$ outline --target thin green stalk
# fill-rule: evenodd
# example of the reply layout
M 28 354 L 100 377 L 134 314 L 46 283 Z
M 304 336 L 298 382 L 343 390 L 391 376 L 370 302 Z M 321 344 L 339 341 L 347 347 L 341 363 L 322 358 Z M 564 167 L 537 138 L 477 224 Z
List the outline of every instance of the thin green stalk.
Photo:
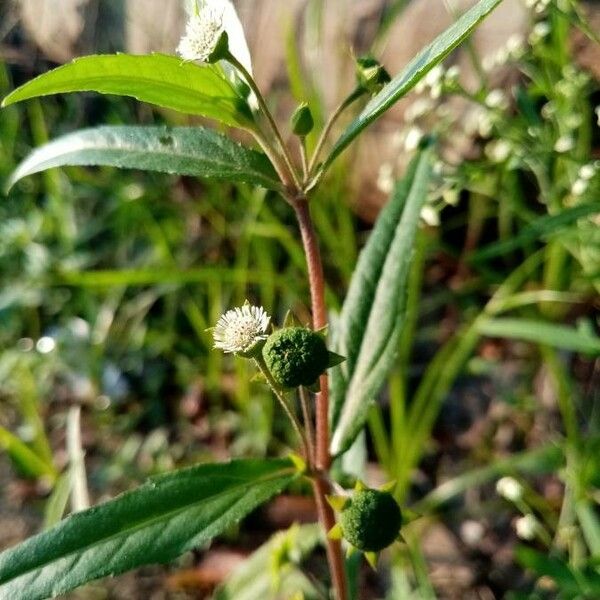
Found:
M 292 183 L 297 190 L 301 189 L 300 181 L 292 162 L 289 153 L 279 129 L 262 93 L 251 75 L 241 62 L 228 52 L 226 60 L 240 72 L 256 96 L 260 108 L 267 120 L 280 148 L 281 154 L 286 166 L 287 173 L 282 180 L 289 188 Z
M 317 143 L 308 167 L 308 171 L 310 175 L 314 174 L 314 171 L 318 163 L 318 159 L 331 130 L 338 119 L 350 105 L 364 94 L 364 90 L 361 88 L 356 88 L 334 111 L 330 116 L 323 129 Z
M 308 461 L 310 456 L 308 442 L 305 433 L 292 408 L 289 404 L 285 396 L 278 387 L 266 365 L 262 357 L 259 353 L 254 359 L 257 366 L 271 388 L 275 396 L 280 403 L 283 409 L 300 439 L 304 456 Z
M 310 399 L 308 390 L 302 386 L 299 390 L 300 403 L 302 411 L 306 434 L 308 449 L 309 453 L 308 458 L 308 462 L 312 470 L 314 466 L 315 460 L 315 439 L 312 415 L 312 412 L 310 406 Z

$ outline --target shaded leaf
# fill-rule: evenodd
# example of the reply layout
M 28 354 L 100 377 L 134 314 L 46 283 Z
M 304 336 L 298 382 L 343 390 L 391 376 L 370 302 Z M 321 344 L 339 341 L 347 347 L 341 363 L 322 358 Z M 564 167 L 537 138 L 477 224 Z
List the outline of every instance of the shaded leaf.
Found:
M 84 583 L 104 576 L 117 574 L 144 565 L 170 561 L 184 552 L 202 545 L 286 487 L 297 474 L 290 460 L 239 460 L 228 463 L 195 466 L 151 479 L 145 484 L 110 501 L 69 517 L 54 527 L 0 554 L 0 599 L 36 600 L 65 593 Z
M 248 182 L 272 189 L 278 189 L 275 170 L 264 154 L 247 148 L 212 130 L 198 127 L 130 126 L 105 126 L 96 128 L 80 130 L 57 139 L 34 150 L 17 168 L 8 181 L 8 189 L 24 177 L 50 168 L 77 165 L 97 165 L 156 171 L 183 175 Z
M 94 55 L 83 57 L 41 75 L 16 89 L 4 99 L 1 106 L 7 106 L 24 100 L 53 94 L 89 91 L 133 97 L 141 101 L 188 114 L 204 116 L 233 126 L 252 127 L 253 119 L 246 102 L 239 96 L 231 84 L 216 68 L 183 61 L 177 57 L 159 54 L 143 55 L 116 54 L 112 55 Z
M 332 396 L 330 420 L 332 425 L 332 453 L 337 454 L 347 449 L 365 423 L 371 405 L 389 373 L 395 358 L 405 315 L 407 284 L 415 237 L 419 223 L 421 210 L 425 202 L 431 170 L 432 150 L 426 149 L 419 154 L 411 164 L 404 179 L 398 183 L 391 199 L 380 215 L 368 243 L 361 254 L 335 331 L 334 346 L 336 352 L 346 357 L 346 361 L 332 371 Z

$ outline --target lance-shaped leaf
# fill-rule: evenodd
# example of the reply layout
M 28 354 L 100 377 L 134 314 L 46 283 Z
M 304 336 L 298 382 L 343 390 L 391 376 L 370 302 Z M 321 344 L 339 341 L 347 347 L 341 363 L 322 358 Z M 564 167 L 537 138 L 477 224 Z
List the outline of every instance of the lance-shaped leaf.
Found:
M 600 355 L 600 338 L 593 331 L 582 328 L 577 329 L 569 326 L 530 319 L 514 318 L 483 319 L 478 328 L 481 334 L 488 336 L 522 340 L 595 356 Z
M 240 97 L 232 85 L 215 67 L 198 65 L 183 61 L 177 57 L 159 54 L 139 55 L 116 54 L 112 55 L 94 55 L 82 57 L 39 76 L 15 90 L 4 99 L 2 106 L 37 97 L 61 93 L 92 91 L 105 94 L 113 94 L 133 97 L 141 101 L 188 114 L 198 115 L 211 118 L 232 126 L 252 127 L 253 119 L 246 102 Z
M 412 162 L 403 180 L 399 182 L 390 200 L 380 215 L 368 243 L 361 253 L 334 335 L 335 351 L 346 357 L 346 361 L 332 371 L 332 396 L 330 420 L 332 428 L 331 452 L 336 455 L 348 448 L 365 423 L 369 409 L 393 365 L 403 324 L 406 304 L 407 280 L 409 273 L 413 247 L 421 211 L 426 199 L 431 170 L 431 149 L 425 149 Z
M 96 128 L 81 130 L 61 137 L 33 151 L 17 168 L 8 181 L 9 188 L 24 177 L 50 168 L 74 165 L 98 165 L 147 170 L 252 183 L 271 189 L 277 189 L 276 173 L 266 156 L 260 152 L 247 148 L 212 130 L 206 128 L 150 126 L 104 126 Z
M 135 490 L 126 493 L 113 500 L 73 515 L 52 528 L 0 554 L 0 600 L 37 600 L 65 593 L 84 583 L 104 576 L 117 574 L 144 565 L 170 561 L 182 553 L 205 543 L 287 486 L 298 473 L 290 460 L 240 460 L 227 463 L 196 466 L 154 478 Z
M 452 25 L 423 50 L 388 84 L 371 100 L 360 114 L 348 127 L 337 141 L 323 167 L 327 168 L 340 153 L 369 125 L 383 114 L 401 98 L 409 92 L 428 72 L 464 41 L 473 30 L 502 0 L 481 0 L 478 4 L 465 13 Z

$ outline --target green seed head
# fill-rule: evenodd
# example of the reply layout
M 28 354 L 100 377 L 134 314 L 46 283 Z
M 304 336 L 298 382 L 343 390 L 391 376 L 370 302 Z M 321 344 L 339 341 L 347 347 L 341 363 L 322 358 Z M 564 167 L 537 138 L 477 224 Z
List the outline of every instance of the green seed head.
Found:
M 284 388 L 294 388 L 300 386 L 311 386 L 328 367 L 329 361 L 329 354 L 323 339 L 319 334 L 309 329 L 298 327 L 291 327 L 279 330 L 269 336 L 263 348 L 263 357 L 268 368 L 275 381 Z
M 340 515 L 340 523 L 344 538 L 354 546 L 364 552 L 379 552 L 391 544 L 398 536 L 402 523 L 402 515 L 398 505 L 390 493 L 373 489 L 368 489 L 355 492 L 352 497 L 345 505 Z

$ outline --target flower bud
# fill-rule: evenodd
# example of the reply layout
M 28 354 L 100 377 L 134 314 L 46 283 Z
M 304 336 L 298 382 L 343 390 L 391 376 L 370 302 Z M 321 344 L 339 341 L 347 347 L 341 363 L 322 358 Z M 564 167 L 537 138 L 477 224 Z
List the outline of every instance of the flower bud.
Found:
M 371 94 L 377 94 L 385 85 L 392 80 L 385 68 L 376 60 L 369 56 L 356 58 L 356 73 L 359 86 L 367 91 Z
M 364 552 L 379 552 L 395 541 L 399 535 L 402 524 L 402 516 L 400 508 L 391 493 L 387 491 L 371 489 L 357 490 L 344 506 L 340 514 L 340 524 L 344 538 L 355 547 Z
M 300 137 L 305 137 L 311 132 L 314 126 L 314 120 L 310 109 L 307 103 L 301 103 L 291 117 L 291 127 L 294 134 Z
M 263 348 L 262 353 L 266 365 L 276 383 L 286 390 L 300 386 L 310 386 L 316 383 L 319 377 L 330 365 L 330 355 L 326 347 L 325 342 L 321 335 L 309 329 L 300 327 L 292 327 L 279 330 L 270 335 Z

